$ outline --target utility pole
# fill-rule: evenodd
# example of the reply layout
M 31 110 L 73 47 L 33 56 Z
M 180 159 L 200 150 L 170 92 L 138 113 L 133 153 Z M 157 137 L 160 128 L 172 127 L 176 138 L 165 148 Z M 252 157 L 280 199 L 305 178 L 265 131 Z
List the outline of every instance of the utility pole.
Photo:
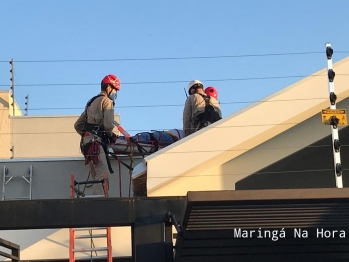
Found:
M 13 116 L 15 116 L 15 91 L 14 74 L 14 61 L 12 58 L 10 62 L 9 62 L 11 65 L 10 74 L 11 72 L 11 79 L 10 77 L 11 85 L 11 93 L 12 103 L 11 103 L 13 111 Z

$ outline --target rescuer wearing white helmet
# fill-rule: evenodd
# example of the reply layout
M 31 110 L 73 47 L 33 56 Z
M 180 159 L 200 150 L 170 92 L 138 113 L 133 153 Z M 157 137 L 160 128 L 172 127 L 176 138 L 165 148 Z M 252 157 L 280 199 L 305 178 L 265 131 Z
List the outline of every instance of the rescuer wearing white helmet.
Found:
M 183 129 L 186 136 L 187 136 L 217 121 L 221 119 L 222 116 L 219 104 L 216 98 L 208 96 L 204 91 L 204 87 L 201 81 L 197 80 L 194 80 L 189 83 L 188 88 L 188 92 L 189 96 L 186 101 L 183 113 Z

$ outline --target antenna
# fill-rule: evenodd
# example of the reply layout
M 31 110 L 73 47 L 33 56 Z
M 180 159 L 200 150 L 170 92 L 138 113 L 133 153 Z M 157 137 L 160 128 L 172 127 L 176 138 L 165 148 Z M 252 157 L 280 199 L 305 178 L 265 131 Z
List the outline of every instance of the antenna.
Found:
M 184 91 L 187 98 L 188 98 L 188 95 L 185 88 L 184 87 Z

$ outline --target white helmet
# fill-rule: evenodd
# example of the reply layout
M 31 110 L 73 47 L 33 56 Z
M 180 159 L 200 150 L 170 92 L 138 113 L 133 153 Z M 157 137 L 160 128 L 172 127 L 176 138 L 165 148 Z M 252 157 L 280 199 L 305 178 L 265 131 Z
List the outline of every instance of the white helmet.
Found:
M 194 80 L 190 82 L 188 86 L 188 92 L 190 95 L 190 90 L 194 85 L 198 84 L 202 85 L 203 88 L 203 85 L 201 81 L 199 80 Z

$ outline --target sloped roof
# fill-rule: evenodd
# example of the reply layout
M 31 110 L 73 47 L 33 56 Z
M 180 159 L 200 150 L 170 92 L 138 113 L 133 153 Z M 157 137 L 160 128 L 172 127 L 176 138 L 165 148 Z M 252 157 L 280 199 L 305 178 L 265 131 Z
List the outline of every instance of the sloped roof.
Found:
M 258 102 L 230 115 L 206 128 L 199 131 L 145 158 L 147 164 L 148 192 L 181 175 L 187 175 L 193 172 L 199 173 L 207 167 L 206 162 L 211 166 L 219 166 L 268 140 L 317 114 L 323 109 L 329 107 L 327 69 L 325 68 L 265 98 L 262 102 Z M 334 83 L 338 103 L 349 96 L 348 74 L 349 70 L 349 57 L 348 57 L 332 65 L 336 75 Z

